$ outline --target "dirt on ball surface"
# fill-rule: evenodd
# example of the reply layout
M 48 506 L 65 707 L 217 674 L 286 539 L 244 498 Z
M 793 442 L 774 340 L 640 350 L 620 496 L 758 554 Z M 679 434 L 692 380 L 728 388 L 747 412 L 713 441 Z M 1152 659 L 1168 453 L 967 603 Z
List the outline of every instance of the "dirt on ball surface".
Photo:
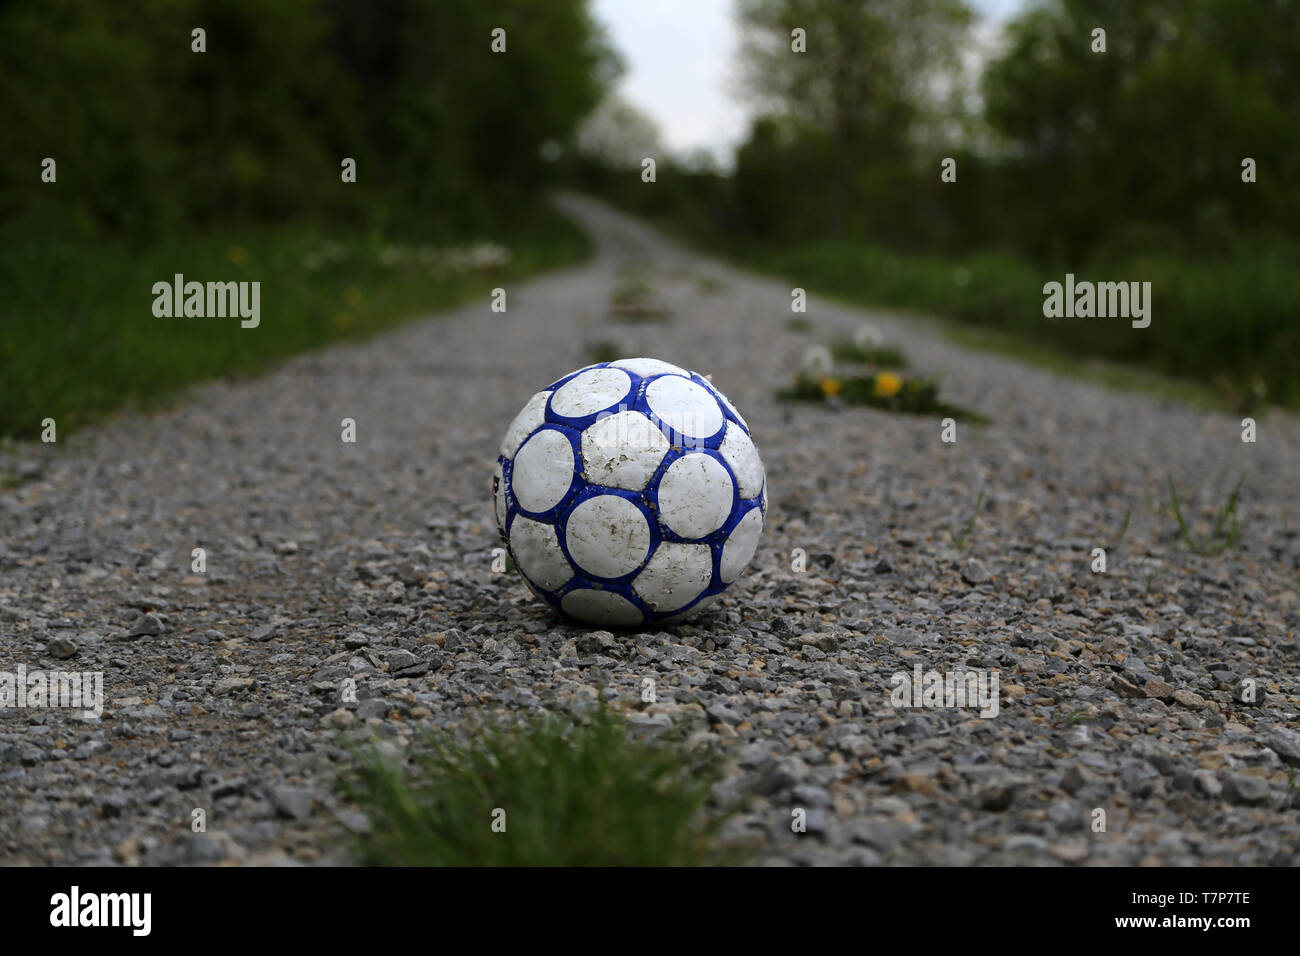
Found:
M 607 688 L 646 735 L 684 724 L 730 760 L 726 791 L 757 793 L 733 829 L 759 839 L 758 862 L 929 864 L 1295 864 L 1300 846 L 1297 715 L 1300 426 L 1292 415 L 1270 413 L 1255 444 L 1242 444 L 1239 418 L 1112 391 L 950 345 L 933 329 L 811 298 L 808 315 L 817 342 L 850 335 L 867 317 L 921 369 L 941 376 L 946 397 L 991 419 L 942 443 L 939 421 L 866 409 L 778 404 L 810 336 L 787 328 L 791 288 L 694 256 L 604 206 L 566 202 L 599 243 L 593 263 L 512 289 L 506 314 L 476 305 L 367 342 L 300 357 L 258 381 L 206 385 L 163 414 L 125 417 L 48 445 L 26 444 L 0 451 L 0 464 L 25 481 L 0 493 L 0 648 L 5 666 L 103 672 L 104 717 L 84 724 L 53 708 L 0 710 L 0 858 L 6 863 L 332 862 L 346 858 L 339 834 L 368 824 L 332 787 L 358 734 L 397 751 L 424 729 L 452 728 L 481 713 L 570 707 Z M 516 575 L 492 571 L 497 537 L 490 486 L 503 431 L 535 388 L 589 362 L 587 344 L 609 338 L 628 356 L 654 356 L 712 376 L 744 415 L 762 452 L 769 490 L 767 525 L 749 571 L 694 620 L 617 636 L 548 615 Z M 996 717 L 969 707 L 898 706 L 896 675 L 914 676 L 963 669 L 1001 675 Z M 1188 550 L 1167 507 L 1171 482 L 1198 528 L 1204 528 L 1242 475 L 1240 548 Z M 665 321 L 616 323 L 608 303 L 629 263 L 649 271 Z M 356 443 L 339 441 L 341 419 L 356 420 Z M 657 702 L 640 704 L 644 678 L 654 677 Z M 1106 548 L 1107 571 L 1091 571 L 1096 547 Z M 791 832 L 792 810 L 805 810 L 805 833 Z M 206 810 L 206 833 L 191 830 L 194 809 Z M 201 546 L 207 571 L 190 571 Z M 348 680 L 357 700 L 339 703 Z

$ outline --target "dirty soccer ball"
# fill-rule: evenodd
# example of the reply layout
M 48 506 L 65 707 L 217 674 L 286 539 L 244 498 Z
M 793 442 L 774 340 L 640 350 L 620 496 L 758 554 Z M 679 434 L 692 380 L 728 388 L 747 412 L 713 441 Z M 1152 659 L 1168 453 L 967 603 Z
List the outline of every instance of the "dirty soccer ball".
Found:
M 573 372 L 532 396 L 512 422 L 501 445 L 493 484 L 497 524 L 517 567 L 532 590 L 557 609 L 583 622 L 608 626 L 629 626 L 680 619 L 706 606 L 740 576 L 754 554 L 762 530 L 766 503 L 765 472 L 744 420 L 725 397 L 703 377 L 656 359 L 638 358 L 595 365 Z

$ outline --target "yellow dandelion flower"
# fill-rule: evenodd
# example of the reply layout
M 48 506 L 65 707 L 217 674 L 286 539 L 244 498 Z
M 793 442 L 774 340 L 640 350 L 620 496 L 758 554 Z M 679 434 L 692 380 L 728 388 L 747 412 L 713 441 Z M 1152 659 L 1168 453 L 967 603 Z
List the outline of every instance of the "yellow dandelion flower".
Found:
M 824 396 L 828 398 L 835 396 L 842 390 L 842 382 L 835 378 L 829 377 L 825 377 L 820 380 L 819 385 Z
M 248 253 L 246 249 L 237 246 L 231 247 L 228 251 L 228 257 L 231 263 L 237 265 L 241 265 L 248 259 Z
M 875 379 L 873 394 L 879 398 L 888 398 L 894 396 L 901 390 L 903 382 L 899 375 L 889 372 L 881 372 Z

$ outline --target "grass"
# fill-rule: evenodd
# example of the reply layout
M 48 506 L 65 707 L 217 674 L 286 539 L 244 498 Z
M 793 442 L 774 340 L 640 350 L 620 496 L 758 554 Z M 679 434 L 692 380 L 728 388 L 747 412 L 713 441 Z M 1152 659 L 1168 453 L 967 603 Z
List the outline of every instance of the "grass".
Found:
M 1132 512 L 1129 508 L 1125 513 L 1123 520 L 1115 541 L 1115 546 L 1118 546 L 1124 539 L 1129 529 L 1131 520 Z
M 1134 365 L 1128 365 L 1071 355 L 1019 335 L 987 328 L 976 328 L 949 321 L 937 320 L 942 332 L 950 341 L 968 348 L 1002 354 L 1061 376 L 1094 383 L 1110 390 L 1136 392 L 1202 410 L 1218 410 L 1233 406 L 1225 404 L 1223 393 L 1206 383 L 1177 378 Z
M 748 262 L 768 272 L 797 277 L 801 286 L 832 294 L 859 305 L 908 308 L 954 320 L 977 331 L 998 333 L 1020 340 L 1017 357 L 1049 357 L 1054 363 L 1078 365 L 1080 357 L 1102 360 L 1106 365 L 1090 371 L 1124 387 L 1146 378 L 1140 372 L 1179 379 L 1213 395 L 1213 402 L 1247 414 L 1267 401 L 1300 408 L 1300 379 L 1293 364 L 1300 342 L 1293 316 L 1300 311 L 1300 251 L 1280 247 L 1242 248 L 1220 259 L 1192 262 L 1157 253 L 1122 259 L 1100 259 L 1069 270 L 1081 279 L 1139 280 L 1152 282 L 1151 327 L 1135 330 L 1126 319 L 1048 319 L 1042 313 L 1044 282 L 1062 280 L 1065 272 L 1036 266 L 1013 254 L 986 252 L 947 257 L 892 252 L 879 246 L 827 240 L 790 249 L 742 252 Z M 1006 339 L 995 334 L 967 340 L 983 344 L 1008 346 Z
M 966 550 L 975 527 L 976 520 L 984 499 L 984 492 L 981 491 L 970 515 L 959 532 L 949 528 L 950 537 L 955 547 L 959 550 Z
M 799 372 L 790 386 L 776 390 L 777 400 L 864 406 L 909 414 L 938 415 L 977 424 L 988 424 L 988 419 L 977 413 L 940 400 L 937 381 L 919 377 L 901 377 L 888 372 L 820 377 L 806 372 Z
M 908 367 L 908 360 L 899 348 L 888 346 L 879 346 L 872 348 L 864 348 L 849 340 L 840 339 L 832 342 L 828 347 L 835 361 L 863 364 L 882 368 L 903 369 Z
M 630 267 L 623 270 L 611 297 L 610 312 L 612 319 L 627 323 L 668 322 L 672 315 L 660 302 L 652 276 L 649 271 L 641 267 Z
M 614 342 L 604 340 L 590 343 L 586 349 L 586 360 L 592 364 L 596 364 L 616 361 L 623 357 L 621 348 Z
M 812 321 L 803 316 L 792 316 L 786 320 L 784 324 L 786 329 L 791 332 L 798 334 L 808 334 L 812 332 L 813 326 Z
M 896 251 L 874 243 L 839 240 L 786 244 L 760 243 L 747 236 L 722 233 L 705 218 L 689 214 L 694 206 L 636 209 L 628 196 L 612 194 L 610 198 L 651 217 L 668 233 L 739 266 L 782 277 L 816 295 L 858 306 L 885 308 L 915 317 L 938 318 L 954 340 L 968 347 L 1011 355 L 1020 360 L 1117 389 L 1147 392 L 1169 400 L 1249 414 L 1269 403 L 1300 410 L 1300 379 L 1294 357 L 1300 353 L 1300 246 L 1281 240 L 1241 238 L 1214 257 L 1181 256 L 1161 250 L 1141 251 L 1101 245 L 1090 260 L 1059 268 L 1040 266 L 1017 254 L 990 250 L 949 255 Z M 1135 330 L 1125 318 L 1049 319 L 1042 314 L 1044 282 L 1062 281 L 1067 270 L 1081 280 L 1149 281 L 1152 285 L 1151 326 Z
M 1212 528 L 1207 535 L 1193 532 L 1184 516 L 1172 479 L 1169 480 L 1171 506 L 1178 525 L 1177 535 L 1193 553 L 1207 557 L 1215 557 L 1236 546 L 1241 538 L 1237 512 L 1241 486 L 1244 479 L 1244 474 L 1238 480 L 1225 503 L 1215 514 Z
M 724 768 L 708 751 L 687 748 L 680 733 L 671 731 L 658 739 L 635 738 L 624 718 L 603 705 L 577 717 L 550 713 L 515 726 L 487 722 L 463 737 L 429 736 L 400 764 L 373 752 L 362 759 L 354 778 L 345 782 L 345 791 L 368 815 L 371 825 L 356 848 L 362 862 L 380 865 L 623 866 L 680 866 L 742 862 L 744 849 L 721 840 L 718 833 L 737 808 L 713 806 L 710 795 Z
M 546 269 L 580 261 L 591 249 L 586 236 L 557 213 L 546 210 L 521 218 L 490 245 L 424 246 L 395 244 L 379 236 L 338 236 L 312 231 L 264 227 L 246 233 L 174 238 L 142 251 L 111 243 L 74 242 L 38 236 L 9 236 L 0 265 L 0 287 L 7 289 L 0 315 L 0 437 L 35 437 L 45 416 L 56 419 L 60 436 L 121 407 L 149 408 L 164 403 L 190 384 L 218 377 L 255 375 L 290 355 L 344 340 L 359 340 L 438 309 L 482 298 L 484 322 L 490 322 L 489 290 Z M 161 318 L 153 315 L 153 283 L 171 280 L 176 272 L 193 281 L 260 281 L 260 326 L 243 329 L 238 318 Z
M 722 280 L 714 275 L 706 274 L 702 274 L 697 276 L 695 284 L 696 290 L 699 294 L 711 296 L 724 294 L 728 289 L 728 285 Z

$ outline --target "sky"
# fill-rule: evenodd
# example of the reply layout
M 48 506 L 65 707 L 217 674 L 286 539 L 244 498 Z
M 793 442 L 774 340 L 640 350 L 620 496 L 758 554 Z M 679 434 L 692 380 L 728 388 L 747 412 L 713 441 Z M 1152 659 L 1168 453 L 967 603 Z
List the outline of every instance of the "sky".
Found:
M 607 27 L 611 41 L 624 57 L 626 71 L 619 84 L 618 94 L 658 123 L 665 146 L 679 154 L 702 146 L 726 163 L 748 130 L 748 107 L 735 97 L 733 74 L 738 41 L 733 0 L 593 0 L 594 15 Z M 1023 6 L 1026 0 L 970 0 L 978 14 L 995 24 L 1005 21 Z

